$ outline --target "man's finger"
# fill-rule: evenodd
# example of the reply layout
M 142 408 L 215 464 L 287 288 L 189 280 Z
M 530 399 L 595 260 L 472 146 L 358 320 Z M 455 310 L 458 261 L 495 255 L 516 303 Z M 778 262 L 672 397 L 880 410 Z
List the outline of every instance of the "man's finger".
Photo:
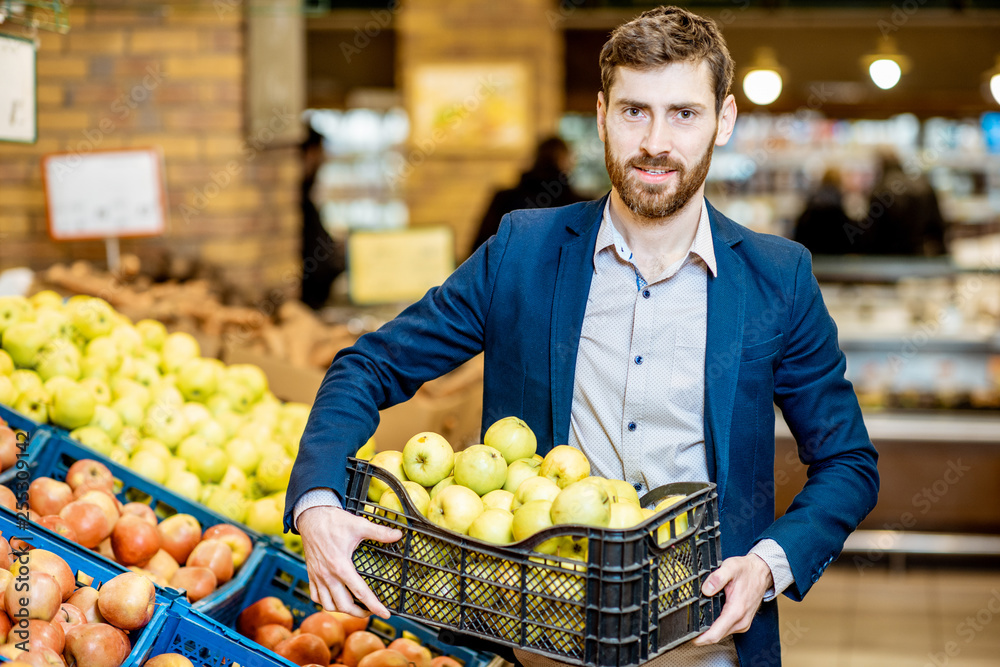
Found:
M 742 614 L 742 610 L 737 609 L 732 601 L 727 601 L 721 613 L 714 623 L 704 633 L 693 640 L 692 644 L 700 646 L 716 643 L 729 634 L 732 627 L 738 621 Z
M 320 604 L 320 600 L 315 586 L 313 582 L 313 577 L 309 575 L 309 585 L 310 599 L 315 603 Z
M 384 619 L 388 619 L 390 616 L 388 609 L 382 604 L 370 589 L 362 577 L 355 571 L 343 577 L 344 583 L 357 599 L 363 603 L 372 613 Z
M 330 586 L 325 582 L 321 582 L 319 586 L 318 586 L 320 598 L 320 602 L 324 610 L 333 611 L 337 611 L 338 609 L 330 593 Z
M 365 618 L 371 614 L 365 609 L 356 604 L 352 598 L 351 593 L 346 586 L 338 586 L 334 594 L 339 610 L 360 618 Z
M 736 566 L 727 559 L 721 565 L 717 570 L 710 574 L 702 588 L 702 592 L 706 595 L 713 596 L 723 589 L 734 578 L 736 571 Z
M 366 521 L 367 529 L 361 533 L 361 539 L 367 539 L 374 540 L 385 543 L 389 543 L 397 541 L 402 538 L 402 532 L 396 529 Z

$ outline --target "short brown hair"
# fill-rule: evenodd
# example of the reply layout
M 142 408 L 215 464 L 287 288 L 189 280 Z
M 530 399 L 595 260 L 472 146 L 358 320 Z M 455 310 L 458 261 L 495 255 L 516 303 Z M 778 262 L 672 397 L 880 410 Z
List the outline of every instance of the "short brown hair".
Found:
M 675 6 L 663 6 L 643 13 L 634 19 L 616 28 L 602 48 L 599 61 L 601 69 L 602 88 L 607 102 L 614 78 L 618 66 L 643 70 L 660 67 L 675 62 L 692 62 L 707 61 L 713 76 L 716 99 L 716 114 L 720 113 L 723 102 L 729 93 L 734 74 L 734 64 L 720 30 L 713 20 Z

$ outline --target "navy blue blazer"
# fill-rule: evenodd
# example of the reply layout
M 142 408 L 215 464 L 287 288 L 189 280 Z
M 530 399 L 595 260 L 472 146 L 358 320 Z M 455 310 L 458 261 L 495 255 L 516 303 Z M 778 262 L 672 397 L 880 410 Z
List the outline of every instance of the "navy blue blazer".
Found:
M 877 453 L 870 442 L 852 386 L 845 378 L 845 358 L 838 345 L 836 327 L 825 307 L 805 247 L 780 237 L 752 232 L 709 207 L 718 276 L 708 278 L 708 310 L 705 379 L 705 435 L 709 475 L 719 488 L 722 557 L 745 555 L 756 542 L 770 537 L 783 547 L 796 582 L 785 593 L 798 601 L 838 555 L 847 536 L 874 507 L 878 492 Z M 516 211 L 504 217 L 498 232 L 443 283 L 386 325 L 337 354 L 317 394 L 290 479 L 285 508 L 285 529 L 290 530 L 292 508 L 301 495 L 314 487 L 330 487 L 342 494 L 346 486 L 345 459 L 375 432 L 380 410 L 409 399 L 423 385 L 485 350 L 483 430 L 502 416 L 520 415 L 536 433 L 541 454 L 568 440 L 576 356 L 593 270 L 593 253 L 606 198 L 559 208 Z M 774 403 L 780 408 L 797 442 L 800 460 L 808 467 L 808 481 L 781 518 L 774 518 Z M 764 603 L 749 632 L 735 637 L 742 666 L 780 665 L 777 603 Z

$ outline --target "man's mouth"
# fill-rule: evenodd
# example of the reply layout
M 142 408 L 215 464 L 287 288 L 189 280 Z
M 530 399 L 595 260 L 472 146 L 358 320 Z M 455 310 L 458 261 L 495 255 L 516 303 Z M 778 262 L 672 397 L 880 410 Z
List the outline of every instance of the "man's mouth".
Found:
M 633 165 L 633 167 L 639 174 L 642 179 L 649 181 L 661 181 L 667 178 L 677 170 L 662 168 L 647 168 Z

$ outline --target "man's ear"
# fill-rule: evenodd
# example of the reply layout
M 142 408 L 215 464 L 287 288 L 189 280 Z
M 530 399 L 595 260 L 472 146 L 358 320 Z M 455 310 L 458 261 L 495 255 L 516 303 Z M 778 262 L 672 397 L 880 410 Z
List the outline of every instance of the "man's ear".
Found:
M 597 126 L 599 137 L 602 142 L 605 142 L 606 136 L 606 118 L 607 110 L 606 101 L 604 97 L 603 91 L 599 91 L 597 98 Z
M 717 136 L 715 142 L 715 146 L 723 146 L 728 142 L 734 130 L 737 114 L 737 110 L 734 95 L 730 94 L 724 101 L 719 116 L 718 123 Z

